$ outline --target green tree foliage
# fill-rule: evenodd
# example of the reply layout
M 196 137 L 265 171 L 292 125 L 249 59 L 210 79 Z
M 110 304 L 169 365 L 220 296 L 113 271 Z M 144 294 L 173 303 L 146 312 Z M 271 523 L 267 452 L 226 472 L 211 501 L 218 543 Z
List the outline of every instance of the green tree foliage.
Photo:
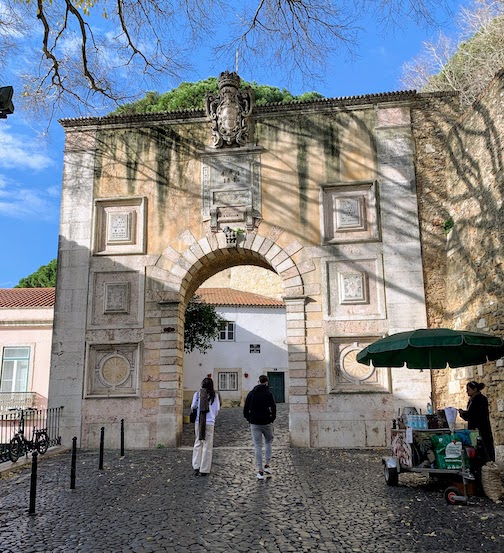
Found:
M 21 279 L 15 288 L 47 288 L 56 286 L 57 260 L 54 259 L 46 265 L 41 266 L 37 271 L 26 277 Z
M 222 327 L 226 324 L 226 320 L 216 312 L 215 308 L 202 300 L 199 296 L 195 295 L 190 301 L 186 309 L 185 317 L 184 338 L 184 348 L 185 352 L 189 353 L 196 349 L 203 353 L 212 348 L 211 342 L 217 338 Z
M 112 113 L 116 114 L 141 114 L 190 109 L 204 109 L 205 98 L 207 93 L 218 93 L 218 83 L 216 77 L 210 77 L 197 82 L 184 82 L 176 88 L 163 94 L 155 92 L 148 92 L 145 97 L 136 102 L 123 105 Z M 317 99 L 324 97 L 317 92 L 309 92 L 296 96 L 291 93 L 286 89 L 281 89 L 273 86 L 260 84 L 253 82 L 242 81 L 241 88 L 251 87 L 254 91 L 256 105 L 263 105 L 269 103 L 284 103 Z

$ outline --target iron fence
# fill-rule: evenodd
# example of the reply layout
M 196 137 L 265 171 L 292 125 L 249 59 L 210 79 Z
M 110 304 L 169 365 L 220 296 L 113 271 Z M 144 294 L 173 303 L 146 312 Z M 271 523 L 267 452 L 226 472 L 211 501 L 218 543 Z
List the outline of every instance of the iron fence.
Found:
M 9 444 L 12 438 L 18 429 L 22 412 L 24 419 L 24 431 L 26 439 L 31 439 L 33 428 L 37 429 L 46 429 L 49 439 L 49 447 L 61 444 L 60 427 L 60 419 L 62 407 L 42 409 L 19 409 L 11 411 L 5 414 L 0 414 L 0 463 L 9 460 Z

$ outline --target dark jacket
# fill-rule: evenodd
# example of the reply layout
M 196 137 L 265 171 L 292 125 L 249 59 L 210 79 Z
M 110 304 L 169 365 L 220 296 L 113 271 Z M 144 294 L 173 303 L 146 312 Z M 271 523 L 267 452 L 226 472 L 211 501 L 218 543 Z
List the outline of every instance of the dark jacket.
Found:
M 474 430 L 478 430 L 486 450 L 486 452 L 491 461 L 495 461 L 495 450 L 489 415 L 488 398 L 479 392 L 470 399 L 466 410 L 459 411 L 461 417 L 468 422 L 468 429 Z
M 274 398 L 267 384 L 260 384 L 255 386 L 253 390 L 247 395 L 243 411 L 244 416 L 250 424 L 264 425 L 273 423 L 276 418 L 276 406 Z

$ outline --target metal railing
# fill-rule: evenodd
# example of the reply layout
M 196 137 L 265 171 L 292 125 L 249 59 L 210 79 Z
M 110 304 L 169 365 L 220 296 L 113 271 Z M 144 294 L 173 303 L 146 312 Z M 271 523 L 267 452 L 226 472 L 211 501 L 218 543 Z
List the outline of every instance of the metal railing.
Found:
M 8 413 L 9 409 L 15 408 L 20 409 L 25 409 L 31 407 L 39 409 L 45 409 L 47 406 L 47 398 L 35 392 L 0 392 L 0 414 Z
M 60 427 L 60 421 L 62 406 L 57 408 L 41 409 L 23 409 L 24 421 L 24 431 L 26 439 L 31 439 L 33 427 L 37 429 L 46 429 L 49 439 L 49 447 L 61 444 Z M 21 411 L 10 411 L 5 414 L 0 414 L 0 462 L 9 461 L 9 444 L 12 438 L 18 429 Z

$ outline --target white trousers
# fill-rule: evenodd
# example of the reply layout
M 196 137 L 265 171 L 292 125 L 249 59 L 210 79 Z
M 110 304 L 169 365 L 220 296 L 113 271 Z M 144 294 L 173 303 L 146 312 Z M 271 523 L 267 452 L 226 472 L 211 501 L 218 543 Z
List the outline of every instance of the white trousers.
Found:
M 207 424 L 206 427 L 205 440 L 199 440 L 199 425 L 195 424 L 195 441 L 193 450 L 192 463 L 193 469 L 199 469 L 200 473 L 209 473 L 211 469 L 213 452 L 214 425 Z

